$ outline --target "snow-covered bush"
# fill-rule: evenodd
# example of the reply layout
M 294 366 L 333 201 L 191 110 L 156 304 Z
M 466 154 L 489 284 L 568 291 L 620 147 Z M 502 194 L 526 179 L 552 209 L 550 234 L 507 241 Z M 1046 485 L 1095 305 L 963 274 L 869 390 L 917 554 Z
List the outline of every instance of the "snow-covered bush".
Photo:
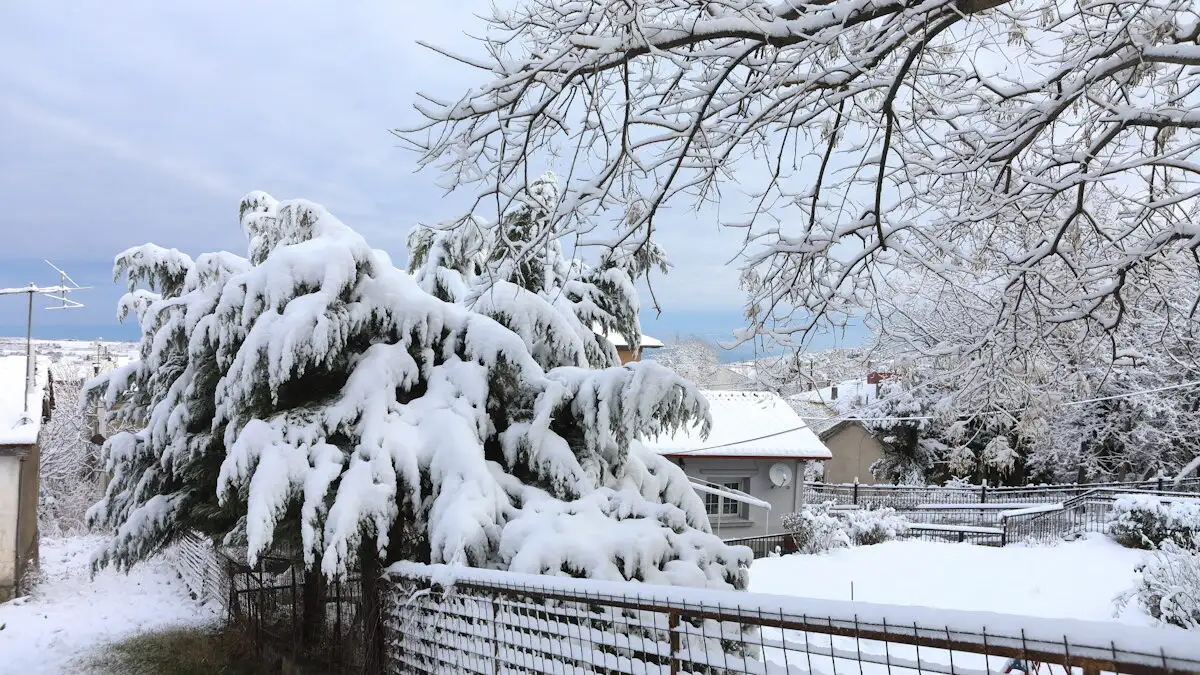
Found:
M 834 549 L 848 547 L 851 541 L 840 519 L 831 513 L 834 503 L 829 501 L 818 505 L 809 505 L 798 512 L 785 515 L 782 519 L 782 526 L 791 536 L 795 543 L 797 552 L 808 554 L 820 553 Z
M 857 546 L 877 544 L 892 540 L 904 534 L 908 525 L 908 520 L 890 507 L 849 510 L 842 515 L 843 527 L 851 543 Z
M 1183 548 L 1193 547 L 1200 536 L 1200 501 L 1166 501 L 1150 495 L 1125 495 L 1115 500 L 1106 528 L 1109 535 L 1122 545 L 1131 548 L 1152 549 L 1157 548 L 1165 542 L 1171 542 Z
M 1140 607 L 1156 619 L 1164 623 L 1190 629 L 1200 628 L 1200 537 L 1191 542 L 1190 548 L 1182 547 L 1169 540 L 1163 542 L 1160 548 L 1149 555 L 1144 563 L 1137 568 L 1135 586 L 1118 597 L 1116 601 L 1118 612 L 1135 599 Z
M 807 461 L 804 465 L 804 479 L 806 483 L 814 483 L 823 481 L 825 473 L 825 465 L 824 461 Z

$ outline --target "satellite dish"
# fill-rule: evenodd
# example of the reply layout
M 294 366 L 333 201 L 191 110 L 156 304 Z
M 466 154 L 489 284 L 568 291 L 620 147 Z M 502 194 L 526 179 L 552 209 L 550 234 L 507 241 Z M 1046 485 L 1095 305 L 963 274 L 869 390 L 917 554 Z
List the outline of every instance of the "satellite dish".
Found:
M 775 463 L 769 468 L 768 476 L 772 484 L 777 487 L 784 488 L 789 487 L 792 482 L 792 470 L 786 465 L 782 463 Z

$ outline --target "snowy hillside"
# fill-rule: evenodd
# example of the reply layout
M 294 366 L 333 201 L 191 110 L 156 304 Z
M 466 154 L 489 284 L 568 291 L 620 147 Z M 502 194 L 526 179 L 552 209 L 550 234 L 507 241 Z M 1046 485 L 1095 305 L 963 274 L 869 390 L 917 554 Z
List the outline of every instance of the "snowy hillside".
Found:
M 788 393 L 827 387 L 832 383 L 864 378 L 869 373 L 875 371 L 888 371 L 892 364 L 891 358 L 876 351 L 865 348 L 831 348 L 794 355 L 764 357 L 746 361 L 728 364 L 729 369 L 741 375 L 769 386 L 786 388 Z
M 85 340 L 59 340 L 33 339 L 33 347 L 40 360 L 49 360 L 50 364 L 63 365 L 85 365 L 95 363 L 98 353 L 102 359 L 111 359 L 115 365 L 121 365 L 136 357 L 137 351 L 137 343 Z M 24 355 L 26 350 L 25 337 L 0 337 L 0 356 L 15 355 Z

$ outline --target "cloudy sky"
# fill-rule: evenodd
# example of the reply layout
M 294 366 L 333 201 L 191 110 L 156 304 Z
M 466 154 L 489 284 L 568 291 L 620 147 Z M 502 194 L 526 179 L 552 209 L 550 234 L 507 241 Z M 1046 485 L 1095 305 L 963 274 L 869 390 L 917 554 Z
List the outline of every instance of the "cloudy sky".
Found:
M 488 10 L 490 2 L 478 0 L 317 2 L 312 0 L 234 2 L 230 0 L 124 0 L 112 3 L 43 0 L 0 5 L 0 195 L 5 246 L 0 247 L 0 286 L 56 282 L 57 276 L 40 259 L 49 258 L 93 290 L 78 294 L 86 309 L 35 314 L 35 333 L 49 337 L 128 337 L 134 333 L 113 320 L 117 291 L 110 276 L 112 255 L 127 247 L 148 241 L 190 252 L 244 248 L 235 218 L 238 199 L 252 189 L 264 189 L 279 198 L 304 197 L 321 203 L 400 263 L 406 259 L 403 240 L 412 225 L 459 215 L 464 199 L 437 190 L 432 173 L 415 174 L 414 155 L 399 146 L 388 130 L 414 121 L 411 103 L 417 90 L 452 95 L 475 83 L 473 73 L 415 44 L 418 39 L 469 52 L 482 24 L 474 14 Z M 742 321 L 736 270 L 726 265 L 729 237 L 718 232 L 716 214 L 690 214 L 662 234 L 676 269 L 655 285 L 665 313 L 644 316 L 645 332 L 665 337 L 696 334 L 722 340 Z M 23 296 L 0 296 L 0 335 L 22 332 L 25 312 Z M 854 342 L 854 338 L 830 338 L 827 342 Z

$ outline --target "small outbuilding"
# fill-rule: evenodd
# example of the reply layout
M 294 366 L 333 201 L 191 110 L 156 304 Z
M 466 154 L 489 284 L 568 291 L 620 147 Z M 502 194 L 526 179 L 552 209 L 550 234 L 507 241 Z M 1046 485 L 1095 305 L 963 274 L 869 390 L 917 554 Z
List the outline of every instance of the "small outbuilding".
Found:
M 40 434 L 42 423 L 48 418 L 52 402 L 49 392 L 47 368 L 35 368 L 32 378 L 28 376 L 26 356 L 0 356 L 0 603 L 26 593 L 24 583 L 37 565 L 39 536 L 37 518 L 39 500 Z
M 659 339 L 644 335 L 639 336 L 640 345 L 637 349 L 633 349 L 625 338 L 618 333 L 605 331 L 597 326 L 593 327 L 597 334 L 602 336 L 610 342 L 616 348 L 621 364 L 640 361 L 645 349 L 656 349 L 664 347 L 664 343 Z

